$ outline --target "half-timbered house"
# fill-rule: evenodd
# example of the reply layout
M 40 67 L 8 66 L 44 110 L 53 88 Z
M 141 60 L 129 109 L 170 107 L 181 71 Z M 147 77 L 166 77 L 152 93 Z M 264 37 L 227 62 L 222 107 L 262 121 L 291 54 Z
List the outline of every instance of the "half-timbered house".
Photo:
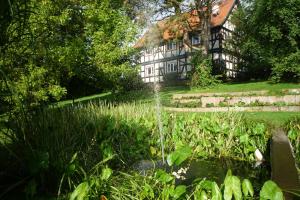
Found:
M 139 62 L 141 66 L 140 70 L 140 74 L 144 82 L 162 82 L 168 74 L 175 74 L 177 78 L 183 80 L 187 78 L 188 72 L 192 70 L 191 59 L 194 51 L 202 44 L 200 40 L 199 18 L 194 11 L 182 14 L 181 20 L 185 20 L 188 22 L 189 28 L 182 25 L 175 20 L 165 19 L 160 21 L 148 30 L 138 41 L 135 45 L 135 48 L 140 48 L 140 53 Z M 234 26 L 230 21 L 231 13 L 237 8 L 238 2 L 237 0 L 219 0 L 212 6 L 211 25 L 211 32 L 209 42 L 209 50 L 214 66 L 215 71 L 218 71 L 226 75 L 227 77 L 232 78 L 236 76 L 237 72 L 236 68 L 238 59 L 233 55 L 230 49 L 230 45 L 225 45 L 226 41 L 231 38 L 234 30 Z M 187 35 L 189 42 L 188 46 L 185 39 L 186 34 Z

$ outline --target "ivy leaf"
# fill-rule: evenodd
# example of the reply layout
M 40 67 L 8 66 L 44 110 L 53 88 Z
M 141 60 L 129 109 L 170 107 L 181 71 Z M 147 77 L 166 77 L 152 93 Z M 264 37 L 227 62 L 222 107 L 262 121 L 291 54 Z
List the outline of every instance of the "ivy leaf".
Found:
M 251 182 L 247 179 L 244 179 L 242 183 L 242 188 L 244 196 L 248 196 L 249 193 L 251 197 L 253 197 L 254 193 L 254 192 Z
M 270 180 L 266 182 L 265 182 L 260 192 L 260 198 L 262 199 L 279 200 L 283 200 L 283 194 L 281 190 L 277 185 L 276 183 Z

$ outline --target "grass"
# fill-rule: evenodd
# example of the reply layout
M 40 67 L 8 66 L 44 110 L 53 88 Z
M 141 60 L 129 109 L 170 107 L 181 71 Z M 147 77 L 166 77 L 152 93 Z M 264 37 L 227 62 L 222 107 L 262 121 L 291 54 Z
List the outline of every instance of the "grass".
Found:
M 271 125 L 275 127 L 283 126 L 289 121 L 292 119 L 297 117 L 300 118 L 300 113 L 298 112 L 245 112 L 244 114 L 246 118 L 252 120 L 265 122 L 267 124 Z
M 300 88 L 300 84 L 294 83 L 281 83 L 273 84 L 267 81 L 263 81 L 261 82 L 257 82 L 237 83 L 225 83 L 217 85 L 211 88 L 202 89 L 200 88 L 193 88 L 191 89 L 182 87 L 180 88 L 174 88 L 170 87 L 165 89 L 165 92 L 169 91 L 167 92 L 173 91 L 177 93 L 179 92 L 186 93 L 204 93 L 209 92 L 207 93 L 214 92 L 243 92 L 261 90 L 268 90 L 272 92 L 270 93 L 276 93 L 282 91 L 280 90 L 289 89 Z
M 296 118 L 300 118 L 300 113 L 296 112 L 245 112 L 241 113 L 237 113 L 238 115 L 242 115 L 244 116 L 244 120 L 248 120 L 257 122 L 261 122 L 264 123 L 273 128 L 282 127 L 288 122 L 293 119 Z M 179 115 L 189 115 L 193 114 L 198 115 L 215 115 L 215 113 L 210 112 L 208 113 L 179 113 Z
M 252 91 L 267 90 L 271 91 L 271 94 L 279 94 L 282 90 L 289 89 L 300 88 L 300 84 L 292 83 L 284 83 L 272 84 L 266 80 L 262 82 L 234 83 L 228 83 L 220 84 L 214 87 L 210 88 L 203 89 L 195 88 L 190 89 L 189 87 L 183 86 L 169 87 L 165 87 L 160 90 L 160 95 L 161 101 L 163 105 L 169 105 L 173 95 L 176 94 L 192 93 L 203 92 L 231 92 Z M 98 104 L 104 101 L 109 102 L 119 103 L 126 102 L 131 102 L 150 103 L 154 102 L 154 95 L 152 91 L 146 90 L 141 91 L 133 91 L 122 94 L 114 94 L 110 92 L 103 93 L 84 97 L 80 98 L 74 100 L 75 105 L 92 103 L 96 103 Z M 284 125 L 286 122 L 294 117 L 300 117 L 300 114 L 295 112 L 245 112 L 244 114 L 247 119 L 256 120 L 261 121 L 276 127 Z M 56 104 L 57 107 L 61 107 L 73 105 L 73 100 L 64 100 L 66 101 L 61 101 Z
M 272 84 L 266 80 L 262 82 L 235 83 L 226 83 L 220 84 L 211 88 L 207 88 L 203 89 L 199 88 L 191 88 L 187 86 L 183 86 L 165 87 L 161 88 L 160 93 L 160 97 L 163 103 L 169 104 L 171 99 L 174 94 L 198 93 L 229 92 L 240 92 L 265 90 L 269 90 L 271 95 L 280 94 L 282 90 L 300 88 L 300 84 L 292 83 L 284 83 Z M 88 96 L 75 99 L 76 100 L 67 100 L 61 101 L 55 104 L 56 106 L 61 107 L 69 105 L 83 103 L 104 101 L 111 102 L 127 102 L 138 101 L 144 103 L 154 102 L 154 95 L 152 91 L 146 90 L 141 91 L 132 91 L 121 94 L 116 93 L 114 94 L 110 92 L 102 93 Z
M 82 97 L 75 99 L 74 98 L 74 102 L 71 98 L 71 100 L 66 100 L 60 101 L 55 104 L 58 107 L 63 107 L 69 105 L 81 103 L 86 103 L 92 101 L 98 100 L 105 99 L 111 95 L 111 92 L 105 92 L 107 93 L 102 93 L 88 96 Z

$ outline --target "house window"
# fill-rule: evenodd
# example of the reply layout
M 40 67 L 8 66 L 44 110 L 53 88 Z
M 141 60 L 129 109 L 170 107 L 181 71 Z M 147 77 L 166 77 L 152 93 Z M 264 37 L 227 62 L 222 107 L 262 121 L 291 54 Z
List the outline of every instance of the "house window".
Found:
M 147 53 L 145 54 L 151 54 L 152 52 L 152 50 L 148 48 L 147 48 L 145 52 Z
M 172 50 L 176 49 L 176 42 L 170 41 L 167 43 L 167 50 Z
M 192 38 L 192 45 L 195 45 L 200 44 L 200 39 L 199 35 L 193 35 Z
M 177 64 L 175 63 L 168 63 L 167 66 L 167 72 L 176 72 L 177 70 Z
M 146 74 L 148 76 L 154 74 L 154 67 L 150 65 L 145 68 Z

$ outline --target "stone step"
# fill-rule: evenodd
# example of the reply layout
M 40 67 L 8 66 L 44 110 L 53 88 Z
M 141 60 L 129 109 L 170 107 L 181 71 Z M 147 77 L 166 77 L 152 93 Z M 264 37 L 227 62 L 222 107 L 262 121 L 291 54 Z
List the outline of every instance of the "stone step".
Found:
M 168 111 L 181 112 L 230 112 L 228 111 L 235 112 L 300 112 L 300 106 L 283 106 L 279 107 L 275 106 L 259 106 L 257 107 L 213 107 L 205 108 L 201 107 L 195 108 L 180 108 L 168 107 L 164 107 L 164 110 Z
M 262 105 L 267 104 L 271 105 L 274 104 L 279 103 L 290 105 L 300 105 L 300 95 L 286 95 L 282 96 L 242 96 L 220 97 L 202 97 L 198 99 L 187 99 L 173 100 L 172 103 L 186 104 L 191 103 L 195 103 L 201 105 L 201 107 L 209 107 L 207 106 L 213 107 L 220 106 L 220 104 L 222 104 L 221 106 L 231 106 L 240 105 L 240 106 L 262 104 Z
M 198 99 L 204 97 L 219 97 L 242 96 L 266 96 L 268 95 L 270 91 L 268 90 L 261 90 L 257 91 L 239 92 L 229 92 L 211 93 L 198 93 L 180 94 L 174 94 L 173 96 L 173 100 L 188 99 Z M 282 93 L 285 94 L 296 94 L 294 95 L 300 94 L 300 88 L 298 89 L 288 89 L 282 90 Z

